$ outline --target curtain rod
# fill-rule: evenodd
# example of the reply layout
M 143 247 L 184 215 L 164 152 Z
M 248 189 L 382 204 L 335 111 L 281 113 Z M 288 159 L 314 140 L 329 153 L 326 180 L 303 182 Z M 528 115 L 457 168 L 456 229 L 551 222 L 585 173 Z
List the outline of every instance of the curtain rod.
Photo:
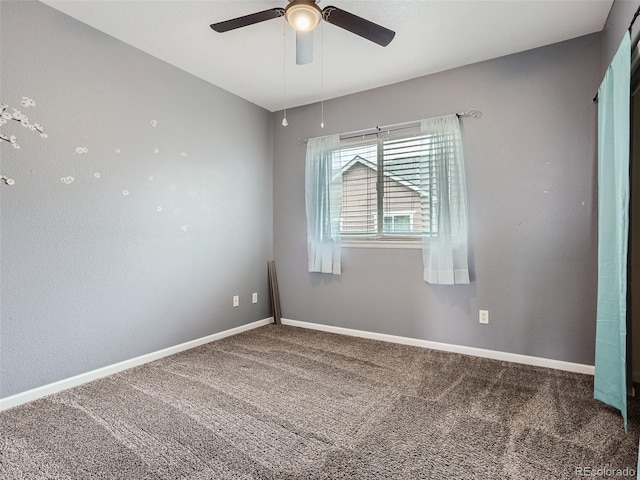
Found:
M 418 121 L 405 122 L 391 125 L 371 127 L 366 129 L 348 132 L 339 135 L 341 140 L 376 134 L 386 131 L 388 132 L 392 131 L 401 130 L 407 128 L 411 128 L 419 125 L 421 121 L 417 120 Z M 482 112 L 477 109 L 471 109 L 464 112 L 460 112 L 455 114 L 458 118 L 465 117 L 479 118 L 482 116 Z M 302 139 L 298 138 L 296 143 L 298 144 L 307 143 L 309 139 Z
M 628 29 L 631 34 L 631 32 L 632 28 L 636 20 L 640 14 L 640 6 L 639 6 L 634 15 L 631 21 Z
M 628 31 L 631 36 L 632 33 L 632 29 L 637 19 L 640 15 L 640 5 L 635 12 L 628 28 Z M 639 42 L 640 42 L 640 32 L 632 42 L 631 45 L 631 51 L 633 52 L 636 48 L 637 47 Z M 598 92 L 596 92 L 596 93 L 592 100 L 593 102 L 597 102 L 598 100 Z

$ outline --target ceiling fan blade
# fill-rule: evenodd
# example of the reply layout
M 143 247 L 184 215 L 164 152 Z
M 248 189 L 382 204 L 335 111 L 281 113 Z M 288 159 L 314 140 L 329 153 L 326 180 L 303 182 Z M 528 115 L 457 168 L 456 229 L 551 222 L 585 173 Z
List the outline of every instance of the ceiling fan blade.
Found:
M 380 45 L 385 47 L 394 39 L 395 32 L 382 26 L 333 6 L 327 6 L 322 11 L 323 19 L 328 22 Z
M 275 8 L 266 10 L 232 19 L 225 21 L 212 24 L 209 26 L 215 31 L 221 33 L 247 26 L 268 20 L 280 17 L 284 15 L 284 9 L 280 8 Z
M 296 65 L 302 65 L 313 63 L 313 30 L 308 32 L 296 32 Z

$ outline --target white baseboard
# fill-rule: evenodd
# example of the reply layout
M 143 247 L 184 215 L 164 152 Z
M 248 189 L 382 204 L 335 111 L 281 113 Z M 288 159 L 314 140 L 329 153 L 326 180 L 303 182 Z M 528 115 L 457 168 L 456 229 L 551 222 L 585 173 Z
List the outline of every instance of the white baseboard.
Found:
M 370 339 L 419 347 L 468 355 L 535 366 L 586 374 L 594 375 L 594 366 L 550 359 L 472 347 L 449 344 L 392 335 L 358 330 L 281 318 L 282 325 L 293 326 Z
M 137 366 L 220 339 L 269 324 L 274 322 L 272 317 L 227 330 L 150 353 L 81 374 L 7 397 L 0 399 L 0 412 L 7 409 L 89 382 Z

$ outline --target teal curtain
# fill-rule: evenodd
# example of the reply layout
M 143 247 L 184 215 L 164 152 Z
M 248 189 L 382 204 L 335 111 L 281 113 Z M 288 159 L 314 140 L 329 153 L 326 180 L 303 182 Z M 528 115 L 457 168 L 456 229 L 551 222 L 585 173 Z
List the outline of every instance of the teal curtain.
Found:
M 627 429 L 626 349 L 627 251 L 629 220 L 630 84 L 630 65 L 631 59 L 630 36 L 627 32 L 606 74 L 598 92 L 598 279 L 594 397 L 599 400 L 620 410 Z

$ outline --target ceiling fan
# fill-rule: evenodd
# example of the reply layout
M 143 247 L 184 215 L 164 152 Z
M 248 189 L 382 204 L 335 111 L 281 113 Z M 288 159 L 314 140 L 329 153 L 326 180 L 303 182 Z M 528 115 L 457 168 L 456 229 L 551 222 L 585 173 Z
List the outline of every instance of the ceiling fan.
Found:
M 334 6 L 327 6 L 321 10 L 317 4 L 316 0 L 289 0 L 289 4 L 284 8 L 274 8 L 209 25 L 215 31 L 221 33 L 283 16 L 296 32 L 296 64 L 301 65 L 313 62 L 313 29 L 323 20 L 353 33 L 384 47 L 388 45 L 394 38 L 396 32 Z

